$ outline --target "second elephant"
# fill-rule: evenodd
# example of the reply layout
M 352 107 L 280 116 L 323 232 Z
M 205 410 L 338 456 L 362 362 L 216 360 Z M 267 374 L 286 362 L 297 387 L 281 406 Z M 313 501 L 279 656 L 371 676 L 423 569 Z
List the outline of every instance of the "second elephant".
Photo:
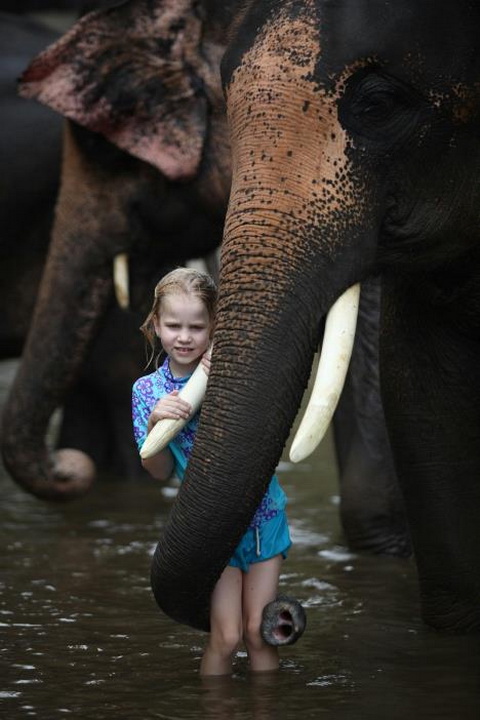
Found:
M 39 55 L 22 76 L 22 94 L 45 103 L 70 119 L 65 123 L 60 187 L 51 242 L 21 363 L 3 414 L 2 451 L 5 464 L 14 479 L 39 497 L 64 500 L 87 491 L 96 473 L 95 462 L 104 466 L 105 454 L 113 455 L 126 472 L 138 472 L 139 464 L 131 433 L 130 392 L 133 380 L 143 372 L 144 354 L 138 326 L 148 311 L 155 282 L 163 272 L 193 257 L 205 257 L 220 244 L 230 181 L 230 156 L 219 73 L 224 9 L 212 6 L 210 14 L 199 16 L 189 2 L 175 3 L 122 2 L 111 9 L 95 11 L 81 18 L 66 35 Z M 115 310 L 112 267 L 116 255 L 130 255 L 130 311 Z M 45 442 L 48 421 L 55 409 L 63 405 L 68 396 L 67 429 L 59 438 L 65 449 L 51 456 Z M 105 424 L 111 428 L 112 446 L 98 444 L 98 436 L 105 436 Z M 85 393 L 86 386 L 98 388 L 95 394 Z

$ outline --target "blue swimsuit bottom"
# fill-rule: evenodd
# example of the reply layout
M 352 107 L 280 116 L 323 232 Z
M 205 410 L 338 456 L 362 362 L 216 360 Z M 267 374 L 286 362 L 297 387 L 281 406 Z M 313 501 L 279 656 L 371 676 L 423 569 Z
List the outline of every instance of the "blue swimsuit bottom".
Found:
M 268 560 L 280 554 L 285 559 L 292 544 L 285 510 L 286 496 L 278 481 L 277 477 L 273 476 L 261 505 L 255 515 L 251 525 L 241 539 L 228 565 L 234 567 L 238 567 L 242 572 L 247 573 L 251 564 Z M 175 460 L 175 471 L 181 482 L 186 469 L 187 459 L 182 451 L 173 440 L 169 445 Z M 272 511 L 269 505 L 273 505 L 276 509 Z
M 228 564 L 230 566 L 240 568 L 244 573 L 248 572 L 250 565 L 270 559 L 280 554 L 286 559 L 291 544 L 291 540 L 285 510 L 281 510 L 276 516 L 257 527 L 251 527 L 246 531 Z

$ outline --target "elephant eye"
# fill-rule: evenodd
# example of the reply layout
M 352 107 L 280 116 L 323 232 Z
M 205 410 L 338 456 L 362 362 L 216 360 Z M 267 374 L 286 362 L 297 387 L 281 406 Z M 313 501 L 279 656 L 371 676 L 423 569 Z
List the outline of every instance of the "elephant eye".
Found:
M 388 119 L 394 111 L 395 107 L 395 98 L 388 92 L 384 92 L 376 90 L 365 95 L 360 103 L 356 103 L 352 108 L 354 114 L 365 122 L 382 122 Z
M 350 78 L 346 85 L 345 92 L 339 102 L 339 119 L 345 129 L 355 135 L 359 135 L 374 141 L 382 143 L 396 143 L 412 131 L 419 118 L 423 102 L 416 92 L 397 79 L 389 76 L 379 71 L 363 70 Z

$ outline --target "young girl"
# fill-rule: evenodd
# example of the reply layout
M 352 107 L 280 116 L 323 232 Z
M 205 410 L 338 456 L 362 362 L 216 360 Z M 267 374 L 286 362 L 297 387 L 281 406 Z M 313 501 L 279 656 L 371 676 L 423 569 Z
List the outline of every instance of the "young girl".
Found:
M 210 365 L 208 350 L 212 337 L 216 297 L 216 288 L 210 276 L 193 269 L 178 268 L 165 276 L 156 286 L 153 306 L 141 329 L 152 348 L 152 359 L 155 353 L 155 341 L 157 337 L 167 357 L 156 371 L 137 380 L 133 387 L 133 420 L 135 439 L 140 450 L 154 424 L 164 418 L 183 418 L 189 421 L 165 449 L 141 463 L 154 478 L 166 481 L 174 471 L 182 481 L 194 441 L 200 414 L 190 417 L 190 406 L 179 397 L 179 392 L 200 361 L 208 374 Z M 260 628 L 263 608 L 276 597 L 281 564 L 291 544 L 285 511 L 286 499 L 285 494 L 274 475 L 250 525 L 214 589 L 211 602 L 211 631 L 200 669 L 202 675 L 222 675 L 231 673 L 233 657 L 241 640 L 245 642 L 252 671 L 266 671 L 278 669 L 278 648 L 266 644 L 261 637 Z

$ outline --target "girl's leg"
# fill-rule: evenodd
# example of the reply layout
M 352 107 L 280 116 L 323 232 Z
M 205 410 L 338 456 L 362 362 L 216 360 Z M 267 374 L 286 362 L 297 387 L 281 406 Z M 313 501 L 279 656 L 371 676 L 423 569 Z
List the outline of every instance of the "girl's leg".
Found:
M 277 670 L 279 663 L 277 648 L 266 644 L 261 637 L 260 630 L 263 608 L 276 598 L 282 558 L 280 554 L 268 560 L 252 564 L 243 578 L 243 616 L 244 638 L 248 653 L 252 671 L 262 671 Z
M 224 675 L 232 672 L 232 662 L 233 656 L 242 638 L 242 573 L 239 568 L 227 566 L 220 577 L 212 595 L 211 604 L 210 620 L 211 626 L 209 639 L 201 662 L 200 671 L 201 675 Z

